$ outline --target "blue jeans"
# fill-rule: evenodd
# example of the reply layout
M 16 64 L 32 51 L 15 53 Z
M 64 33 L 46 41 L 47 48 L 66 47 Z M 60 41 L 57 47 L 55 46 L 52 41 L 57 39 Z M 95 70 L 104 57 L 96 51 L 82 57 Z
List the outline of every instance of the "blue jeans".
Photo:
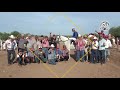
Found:
M 46 59 L 48 59 L 48 48 L 44 48 L 44 46 L 42 49 L 45 53 Z
M 102 65 L 103 62 L 104 64 L 105 62 L 105 50 L 99 50 L 99 59 Z
M 22 57 L 19 57 L 17 58 L 18 64 L 22 65 Z
M 84 50 L 79 51 L 81 50 L 77 50 L 76 53 L 76 60 L 79 61 L 81 57 L 83 62 L 84 60 L 84 56 L 83 58 L 84 54 Z
M 15 54 L 16 56 L 15 50 L 7 50 L 8 62 L 8 64 L 12 64 L 15 58 Z M 12 57 L 12 58 L 11 59 L 11 57 Z
M 110 54 L 109 48 L 108 50 L 106 47 L 105 52 L 105 60 L 107 60 L 107 59 Z
M 56 65 L 56 59 L 50 59 L 48 63 L 54 65 Z
M 92 49 L 91 52 L 91 60 L 90 60 L 93 64 L 95 61 L 95 59 L 97 63 L 98 61 L 98 50 L 96 49 Z

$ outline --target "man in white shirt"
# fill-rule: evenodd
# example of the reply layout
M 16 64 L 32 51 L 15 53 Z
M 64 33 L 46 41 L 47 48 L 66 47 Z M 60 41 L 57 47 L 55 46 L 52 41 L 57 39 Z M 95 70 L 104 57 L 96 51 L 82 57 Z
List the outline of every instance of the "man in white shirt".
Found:
M 91 52 L 91 61 L 90 59 L 91 63 L 95 63 L 98 62 L 98 42 L 97 37 L 94 37 L 93 39 Z
M 105 60 L 109 60 L 109 58 L 108 58 L 110 55 L 109 47 L 110 49 L 112 46 L 111 41 L 107 38 L 109 38 L 109 36 L 105 36 L 106 43 L 104 44 L 106 45 L 105 48 Z
M 105 46 L 106 41 L 103 37 L 103 35 L 100 35 L 100 39 L 98 44 L 99 50 L 99 59 L 102 65 L 103 64 L 105 63 L 105 48 L 106 44 Z
M 15 49 L 17 45 L 17 44 L 14 39 L 16 38 L 12 35 L 10 36 L 9 37 L 8 41 L 7 39 L 5 43 L 7 51 L 8 57 L 8 65 L 12 64 L 15 58 Z

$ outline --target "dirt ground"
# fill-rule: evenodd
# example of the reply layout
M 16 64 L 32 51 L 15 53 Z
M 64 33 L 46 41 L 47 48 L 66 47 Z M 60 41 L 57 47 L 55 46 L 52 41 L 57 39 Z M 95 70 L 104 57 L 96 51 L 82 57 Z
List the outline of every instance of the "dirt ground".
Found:
M 111 49 L 111 52 L 110 61 L 106 63 L 107 64 L 101 66 L 101 64 L 91 64 L 87 62 L 80 62 L 76 63 L 72 57 L 71 58 L 68 62 L 58 62 L 57 65 L 50 65 L 46 63 L 47 64 L 41 63 L 40 64 L 34 63 L 29 65 L 23 66 L 21 67 L 17 65 L 19 64 L 14 64 L 10 66 L 7 65 L 7 60 L 6 51 L 0 51 L 0 78 L 57 78 L 58 75 L 58 78 L 90 78 L 120 78 L 120 52 L 119 52 L 115 49 Z M 54 74 L 48 70 L 48 66 L 54 73 Z M 74 52 L 72 49 L 71 54 L 75 53 Z M 72 67 L 73 67 L 71 71 L 70 68 Z

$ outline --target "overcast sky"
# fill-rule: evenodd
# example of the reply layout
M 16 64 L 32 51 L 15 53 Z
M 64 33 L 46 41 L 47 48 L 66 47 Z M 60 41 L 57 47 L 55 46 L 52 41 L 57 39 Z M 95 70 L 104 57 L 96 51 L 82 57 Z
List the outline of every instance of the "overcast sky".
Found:
M 75 27 L 77 31 L 81 34 L 88 33 L 92 33 L 97 29 L 98 29 L 102 21 L 108 21 L 110 23 L 110 27 L 116 26 L 120 26 L 120 12 L 62 12 L 64 13 L 60 12 L 59 13 L 55 12 L 0 12 L 0 32 L 5 32 L 18 31 L 22 33 L 28 33 L 40 35 L 38 34 L 48 35 L 50 31 L 51 32 L 55 34 L 61 34 L 65 35 L 67 34 L 71 35 L 72 33 L 71 29 L 74 27 Z M 80 28 L 76 28 L 77 25 Z

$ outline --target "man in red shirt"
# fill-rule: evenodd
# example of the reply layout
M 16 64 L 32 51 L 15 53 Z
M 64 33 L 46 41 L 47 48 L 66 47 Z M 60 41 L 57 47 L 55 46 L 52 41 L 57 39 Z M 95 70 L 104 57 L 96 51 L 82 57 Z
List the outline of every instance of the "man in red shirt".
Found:
M 99 37 L 102 35 L 104 39 L 106 35 L 105 35 L 103 30 L 101 30 L 101 32 L 94 31 L 98 33 Z

